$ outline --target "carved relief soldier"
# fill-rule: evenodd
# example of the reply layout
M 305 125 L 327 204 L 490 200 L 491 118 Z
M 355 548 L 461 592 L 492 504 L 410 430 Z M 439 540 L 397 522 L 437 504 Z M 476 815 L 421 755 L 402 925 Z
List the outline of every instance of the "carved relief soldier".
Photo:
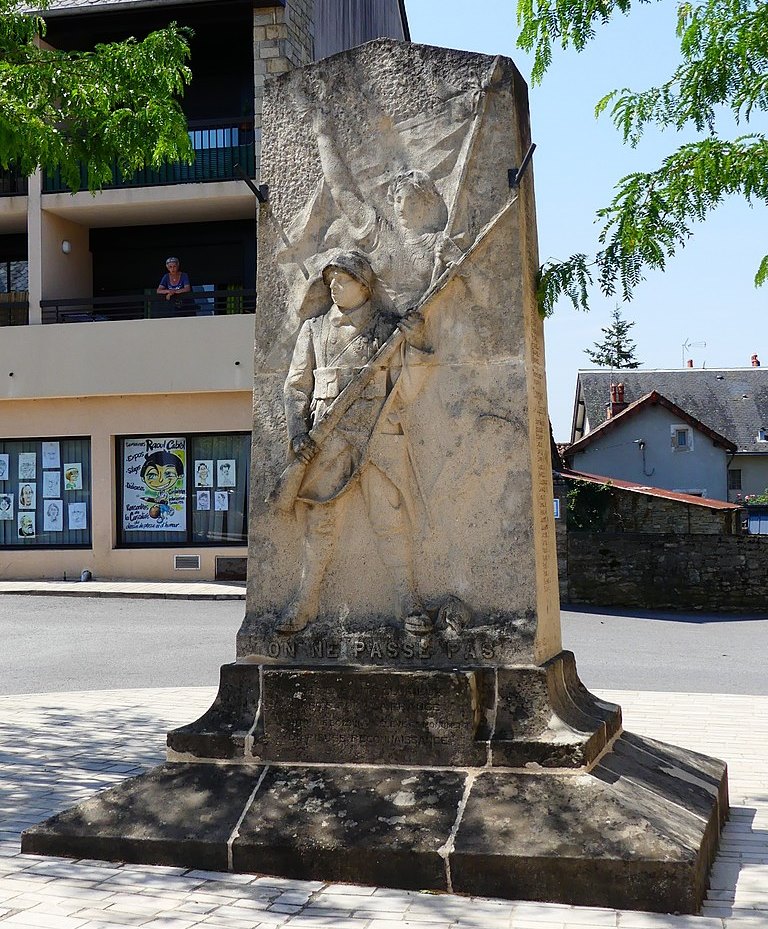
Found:
M 317 616 L 323 579 L 332 558 L 343 498 L 353 481 L 358 479 L 381 559 L 397 595 L 397 613 L 406 624 L 428 623 L 413 580 L 412 529 L 416 506 L 413 471 L 403 416 L 409 398 L 419 390 L 428 366 L 429 353 L 423 343 L 423 320 L 419 314 L 407 314 L 399 319 L 381 311 L 373 299 L 375 276 L 367 259 L 357 253 L 342 253 L 326 265 L 321 274 L 330 291 L 331 305 L 326 314 L 305 321 L 299 332 L 284 390 L 287 425 L 291 451 L 307 465 L 296 499 L 296 512 L 304 531 L 301 577 L 297 594 L 281 616 L 278 632 L 297 633 Z M 368 363 L 397 326 L 404 334 L 404 344 L 395 362 L 376 370 L 362 397 L 352 405 L 331 437 L 318 448 L 308 433 L 362 366 Z

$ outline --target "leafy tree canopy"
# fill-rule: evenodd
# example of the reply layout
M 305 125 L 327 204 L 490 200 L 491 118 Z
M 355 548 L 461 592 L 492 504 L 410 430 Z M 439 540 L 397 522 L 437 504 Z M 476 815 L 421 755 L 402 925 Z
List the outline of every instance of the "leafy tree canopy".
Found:
M 66 184 L 76 191 L 80 185 L 80 163 L 87 165 L 87 184 L 92 191 L 110 180 L 115 161 L 124 176 L 148 165 L 156 167 L 166 161 L 191 161 L 193 156 L 185 119 L 178 101 L 192 77 L 188 65 L 190 31 L 173 24 L 144 38 L 99 45 L 88 51 L 58 51 L 45 44 L 46 25 L 41 15 L 28 13 L 28 6 L 18 0 L 0 0 L 0 167 L 31 174 L 38 166 L 50 171 L 59 168 Z M 40 0 L 41 13 L 51 0 Z
M 768 139 L 764 132 L 750 132 L 726 139 L 718 129 L 716 117 L 719 108 L 729 109 L 738 126 L 748 127 L 752 118 L 768 110 L 768 3 L 760 0 L 683 0 L 678 3 L 677 32 L 680 49 L 680 63 L 664 84 L 636 92 L 628 88 L 612 91 L 596 104 L 596 115 L 607 112 L 627 144 L 635 146 L 649 127 L 679 130 L 691 127 L 700 137 L 674 150 L 652 171 L 631 174 L 619 180 L 611 203 L 596 214 L 602 226 L 596 255 L 576 254 L 564 261 L 548 261 L 540 271 L 539 299 L 542 312 L 549 316 L 561 295 L 569 298 L 576 309 L 588 309 L 588 288 L 596 282 L 605 295 L 619 294 L 629 301 L 647 269 L 664 270 L 669 259 L 689 240 L 694 222 L 702 220 L 728 195 L 742 196 L 750 205 L 768 203 Z M 534 52 L 533 83 L 540 82 L 552 60 L 553 46 L 583 50 L 601 27 L 617 14 L 628 14 L 633 0 L 518 0 L 519 47 Z M 768 254 L 757 269 L 755 283 L 759 286 L 768 279 Z M 636 0 L 636 5 L 652 1 Z
M 617 306 L 612 313 L 612 321 L 610 325 L 601 329 L 604 336 L 603 341 L 594 343 L 594 349 L 586 349 L 585 352 L 593 363 L 600 367 L 606 367 L 614 369 L 634 369 L 639 367 L 641 363 L 636 359 L 636 344 L 629 336 L 629 331 L 635 324 L 624 319 Z

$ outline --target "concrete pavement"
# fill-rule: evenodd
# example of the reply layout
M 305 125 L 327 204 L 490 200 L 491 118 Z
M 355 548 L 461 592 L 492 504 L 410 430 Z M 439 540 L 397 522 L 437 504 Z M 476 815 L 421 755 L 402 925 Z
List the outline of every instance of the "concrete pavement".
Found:
M 19 855 L 19 833 L 24 827 L 162 760 L 166 729 L 191 720 L 209 706 L 215 692 L 210 688 L 130 690 L 0 697 L 0 929 L 118 929 L 123 926 L 151 929 L 255 929 L 261 927 L 296 929 L 471 929 L 768 929 L 768 696 L 600 691 L 600 695 L 623 706 L 627 729 L 727 759 L 730 769 L 732 810 L 712 876 L 710 891 L 701 918 L 467 898 L 383 889 L 89 861 L 79 862 Z
M 227 600 L 245 600 L 245 583 L 204 582 L 198 581 L 183 582 L 119 580 L 61 581 L 31 579 L 25 580 L 0 581 L 0 594 L 43 596 L 98 597 L 152 599 Z

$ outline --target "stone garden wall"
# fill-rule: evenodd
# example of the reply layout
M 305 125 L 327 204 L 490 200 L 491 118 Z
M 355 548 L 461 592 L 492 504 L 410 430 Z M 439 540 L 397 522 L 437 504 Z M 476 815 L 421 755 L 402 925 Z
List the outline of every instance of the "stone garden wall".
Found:
M 563 604 L 627 608 L 768 612 L 768 536 L 741 534 L 742 510 L 731 508 L 726 509 L 621 488 L 614 485 L 595 485 L 599 490 L 585 501 L 587 518 L 568 512 L 568 491 L 574 487 L 574 481 L 555 477 L 554 492 L 560 503 L 556 529 L 560 597 Z M 573 526 L 579 517 L 589 527 Z
M 768 540 L 767 536 L 652 533 L 625 533 L 568 532 L 558 538 L 561 556 L 559 564 L 566 567 L 566 576 L 561 575 L 561 598 L 564 603 L 631 608 L 763 612 L 768 611 Z

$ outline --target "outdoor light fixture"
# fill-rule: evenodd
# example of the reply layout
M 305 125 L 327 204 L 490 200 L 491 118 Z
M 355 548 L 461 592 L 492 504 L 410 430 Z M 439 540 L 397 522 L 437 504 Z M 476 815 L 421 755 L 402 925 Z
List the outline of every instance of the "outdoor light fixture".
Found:
M 64 239 L 61 243 L 61 248 L 62 252 L 66 255 L 70 254 L 72 249 L 71 241 Z

